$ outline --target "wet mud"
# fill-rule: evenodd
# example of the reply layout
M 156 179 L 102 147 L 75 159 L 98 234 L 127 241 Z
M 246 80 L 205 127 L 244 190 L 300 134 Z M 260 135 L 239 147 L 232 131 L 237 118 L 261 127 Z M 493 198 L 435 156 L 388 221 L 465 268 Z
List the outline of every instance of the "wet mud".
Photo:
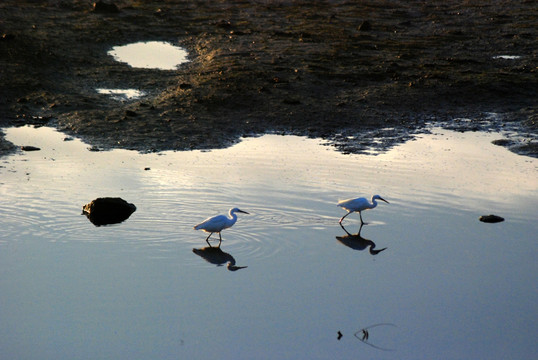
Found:
M 456 119 L 473 119 L 459 124 L 462 130 L 514 128 L 521 137 L 498 142 L 526 155 L 537 156 L 536 128 L 538 8 L 531 0 L 501 1 L 280 1 L 261 0 L 199 1 L 114 1 L 115 7 L 94 7 L 93 1 L 71 0 L 5 0 L 0 3 L 0 126 L 32 124 L 53 126 L 72 135 L 77 135 L 99 148 L 117 147 L 147 151 L 178 149 L 202 149 L 224 147 L 244 136 L 273 132 L 322 137 L 333 141 L 342 151 L 359 152 L 367 148 L 390 146 L 432 122 L 452 123 Z M 190 61 L 176 70 L 134 69 L 106 54 L 112 47 L 138 41 L 168 41 L 188 50 Z M 139 89 L 147 95 L 135 100 L 121 101 L 97 92 L 96 88 Z M 1 141 L 0 153 L 10 150 L 10 144 Z M 515 55 L 519 58 L 505 58 L 498 55 Z

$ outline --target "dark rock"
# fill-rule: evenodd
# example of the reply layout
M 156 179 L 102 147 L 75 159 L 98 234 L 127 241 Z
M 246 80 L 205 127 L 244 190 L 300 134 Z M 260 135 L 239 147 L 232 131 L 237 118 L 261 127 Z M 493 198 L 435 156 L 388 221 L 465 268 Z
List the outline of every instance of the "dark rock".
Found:
M 136 211 L 136 206 L 120 198 L 105 197 L 103 198 L 98 198 L 83 206 L 82 214 L 87 216 L 90 221 L 96 226 L 121 223 L 130 217 L 131 214 Z
M 106 3 L 103 1 L 98 1 L 93 4 L 93 11 L 99 13 L 110 13 L 108 14 L 115 13 L 119 13 L 119 8 L 114 4 L 110 4 Z
M 499 216 L 490 214 L 491 215 L 486 215 L 480 216 L 479 220 L 482 222 L 489 223 L 496 223 L 504 221 L 504 218 L 503 218 Z
M 26 146 L 21 146 L 21 150 L 26 151 L 40 151 L 41 149 L 37 147 L 33 146 L 28 146 L 28 145 Z

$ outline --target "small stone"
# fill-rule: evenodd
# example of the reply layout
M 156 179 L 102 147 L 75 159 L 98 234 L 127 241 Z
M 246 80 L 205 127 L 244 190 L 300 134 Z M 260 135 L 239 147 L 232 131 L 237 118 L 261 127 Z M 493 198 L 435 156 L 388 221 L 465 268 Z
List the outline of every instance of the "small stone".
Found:
M 358 30 L 361 31 L 370 31 L 372 28 L 371 23 L 367 21 L 364 21 L 359 25 Z
M 33 146 L 28 146 L 28 145 L 26 146 L 21 146 L 21 150 L 26 151 L 40 151 L 41 149 L 37 147 Z
M 103 1 L 98 1 L 93 4 L 93 11 L 99 13 L 119 13 L 119 8 L 114 4 L 110 4 L 106 3 Z
M 491 215 L 486 215 L 480 216 L 479 221 L 487 223 L 496 223 L 504 221 L 504 218 L 501 217 L 496 215 L 490 214 Z
M 2 35 L 0 39 L 3 41 L 7 41 L 15 39 L 15 35 L 6 33 L 2 34 Z

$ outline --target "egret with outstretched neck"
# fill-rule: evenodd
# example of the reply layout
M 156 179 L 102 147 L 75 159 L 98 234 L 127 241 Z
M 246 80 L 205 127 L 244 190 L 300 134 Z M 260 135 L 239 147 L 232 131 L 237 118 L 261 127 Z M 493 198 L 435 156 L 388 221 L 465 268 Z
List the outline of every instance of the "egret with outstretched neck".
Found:
M 237 219 L 237 215 L 234 213 L 238 212 L 248 214 L 250 213 L 241 210 L 237 208 L 233 208 L 229 210 L 228 216 L 224 215 L 218 215 L 207 219 L 202 222 L 194 227 L 195 230 L 202 230 L 210 233 L 206 239 L 206 241 L 210 247 L 209 239 L 212 234 L 216 232 L 219 234 L 219 248 L 222 241 L 221 231 L 232 226 L 236 223 Z
M 376 198 L 387 203 L 390 203 L 378 195 L 374 195 L 371 200 L 372 201 L 371 205 L 367 199 L 363 197 L 343 200 L 338 202 L 337 206 L 341 207 L 349 212 L 341 218 L 338 222 L 341 224 L 345 217 L 346 217 L 353 212 L 359 212 L 361 224 L 365 224 L 363 221 L 361 211 L 367 210 L 375 208 L 378 204 Z

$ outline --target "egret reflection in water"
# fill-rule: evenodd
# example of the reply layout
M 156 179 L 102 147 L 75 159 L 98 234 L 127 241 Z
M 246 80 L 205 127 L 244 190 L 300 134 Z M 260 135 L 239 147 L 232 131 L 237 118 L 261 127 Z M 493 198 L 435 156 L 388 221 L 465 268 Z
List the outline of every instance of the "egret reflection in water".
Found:
M 192 252 L 201 257 L 209 263 L 214 264 L 218 266 L 222 266 L 227 262 L 227 270 L 234 271 L 246 268 L 248 266 L 235 266 L 236 262 L 234 258 L 231 254 L 222 251 L 220 247 L 214 247 L 211 246 L 198 249 L 194 248 Z
M 340 222 L 340 225 L 347 235 L 341 236 L 336 236 L 337 240 L 344 245 L 352 249 L 362 251 L 368 248 L 371 255 L 376 255 L 383 251 L 387 249 L 386 247 L 382 249 L 375 249 L 376 245 L 372 240 L 366 239 L 360 235 L 364 224 L 360 224 L 359 232 L 356 234 L 352 234 L 348 232 L 344 226 Z

